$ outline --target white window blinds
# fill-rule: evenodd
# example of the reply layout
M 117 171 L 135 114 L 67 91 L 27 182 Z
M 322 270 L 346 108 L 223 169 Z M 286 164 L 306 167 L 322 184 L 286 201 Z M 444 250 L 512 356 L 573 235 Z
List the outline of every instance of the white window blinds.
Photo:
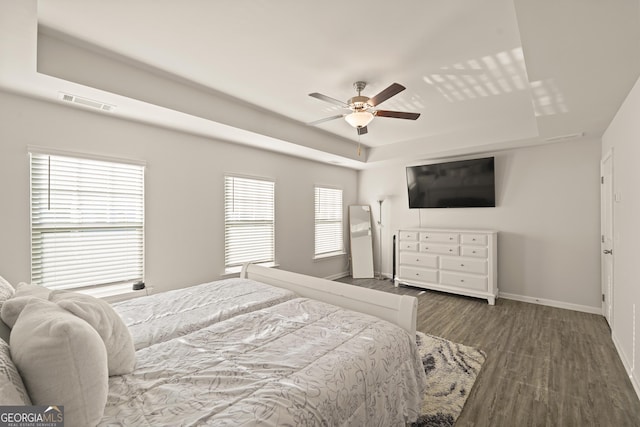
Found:
M 225 268 L 239 266 L 247 262 L 264 263 L 274 261 L 275 221 L 275 183 L 271 181 L 230 176 L 225 176 Z
M 143 281 L 144 239 L 144 166 L 37 153 L 31 153 L 31 266 L 32 282 L 54 289 L 65 289 L 128 282 Z
M 315 187 L 315 256 L 324 256 L 343 252 L 343 211 L 342 190 L 323 187 Z

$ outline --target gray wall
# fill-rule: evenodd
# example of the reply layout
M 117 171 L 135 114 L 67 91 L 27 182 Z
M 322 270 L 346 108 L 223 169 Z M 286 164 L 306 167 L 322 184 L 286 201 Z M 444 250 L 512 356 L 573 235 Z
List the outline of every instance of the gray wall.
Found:
M 527 301 L 592 312 L 600 312 L 599 215 L 599 179 L 600 141 L 595 139 L 559 143 L 479 155 L 474 157 L 495 156 L 497 208 L 445 209 L 408 209 L 405 165 L 397 165 L 363 171 L 360 176 L 359 202 L 374 206 L 374 217 L 378 218 L 377 198 L 384 194 L 382 240 L 382 272 L 391 275 L 391 259 L 392 236 L 398 228 L 407 227 L 471 228 L 499 230 L 498 245 L 498 287 L 502 296 Z M 412 164 L 434 163 L 433 160 L 416 161 Z M 380 264 L 376 260 L 376 271 Z
M 321 277 L 336 276 L 348 271 L 347 257 L 339 257 L 313 261 L 314 243 L 314 185 L 321 184 L 344 189 L 344 208 L 357 200 L 357 171 L 319 163 L 114 118 L 105 113 L 98 113 L 0 92 L 0 235 L 3 243 L 0 247 L 0 274 L 13 283 L 30 280 L 29 187 L 28 144 L 68 151 L 146 161 L 146 280 L 154 292 L 196 284 L 220 278 L 224 269 L 224 231 L 223 176 L 228 173 L 270 178 L 276 181 L 276 260 L 282 268 Z

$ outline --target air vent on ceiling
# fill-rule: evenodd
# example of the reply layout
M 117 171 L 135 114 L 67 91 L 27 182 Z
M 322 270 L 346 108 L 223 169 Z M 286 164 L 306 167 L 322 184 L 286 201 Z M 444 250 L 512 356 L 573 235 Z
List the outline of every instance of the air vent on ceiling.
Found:
M 104 111 L 110 112 L 114 110 L 115 106 L 86 98 L 70 94 L 60 92 L 59 94 L 61 99 L 64 101 Z

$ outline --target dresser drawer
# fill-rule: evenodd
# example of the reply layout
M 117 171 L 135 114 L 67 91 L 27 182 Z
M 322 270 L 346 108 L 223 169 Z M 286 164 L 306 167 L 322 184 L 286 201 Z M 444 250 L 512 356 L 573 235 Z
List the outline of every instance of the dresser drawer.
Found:
M 413 241 L 417 241 L 418 239 L 418 232 L 412 231 L 400 231 L 399 234 L 399 240 Z
M 410 267 L 400 266 L 399 271 L 399 276 L 401 279 L 421 281 L 423 282 L 438 283 L 438 270 L 431 270 L 414 267 Z
M 445 271 L 440 272 L 441 277 L 440 284 L 476 290 L 487 291 L 487 277 L 470 275 L 462 273 L 456 273 Z
M 479 260 L 463 258 L 455 258 L 441 257 L 440 262 L 440 268 L 446 270 L 450 270 L 463 272 L 477 274 L 487 274 L 487 262 L 484 260 Z
M 406 265 L 419 266 L 429 268 L 438 268 L 438 258 L 436 255 L 432 255 L 421 253 L 417 253 L 401 252 L 400 255 L 400 264 Z
M 455 244 L 459 243 L 459 234 L 455 233 L 426 232 L 420 232 L 419 234 L 421 243 L 422 242 L 449 243 Z
M 438 244 L 420 243 L 420 249 L 419 247 L 420 252 L 440 254 L 455 255 L 459 255 L 459 247 L 456 245 L 444 245 Z
M 410 251 L 417 252 L 418 250 L 418 242 L 400 241 L 399 246 L 399 250 L 402 251 Z
M 461 234 L 461 243 L 464 245 L 477 245 L 486 246 L 488 243 L 488 238 L 486 234 Z
M 467 257 L 484 258 L 485 260 L 488 256 L 488 248 L 484 247 L 468 246 L 461 246 L 461 255 Z

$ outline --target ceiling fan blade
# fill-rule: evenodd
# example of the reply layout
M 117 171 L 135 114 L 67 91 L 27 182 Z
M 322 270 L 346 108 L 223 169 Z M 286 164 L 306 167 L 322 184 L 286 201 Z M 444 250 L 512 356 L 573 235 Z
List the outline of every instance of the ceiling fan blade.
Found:
M 396 111 L 382 110 L 378 110 L 374 112 L 376 116 L 385 117 L 405 119 L 414 120 L 418 119 L 420 117 L 420 113 L 402 112 Z
M 397 83 L 394 83 L 373 97 L 369 99 L 368 105 L 375 106 L 381 103 L 402 91 L 406 89 L 405 87 Z
M 359 135 L 363 135 L 368 133 L 368 130 L 366 126 L 362 127 L 356 128 L 357 130 L 357 134 Z
M 317 99 L 337 105 L 338 105 L 344 108 L 349 108 L 349 105 L 344 102 L 319 93 L 311 93 L 308 95 Z
M 328 121 L 344 117 L 344 115 L 342 114 L 338 114 L 340 115 L 337 115 L 321 119 L 311 122 L 305 124 L 312 126 L 315 125 Z

